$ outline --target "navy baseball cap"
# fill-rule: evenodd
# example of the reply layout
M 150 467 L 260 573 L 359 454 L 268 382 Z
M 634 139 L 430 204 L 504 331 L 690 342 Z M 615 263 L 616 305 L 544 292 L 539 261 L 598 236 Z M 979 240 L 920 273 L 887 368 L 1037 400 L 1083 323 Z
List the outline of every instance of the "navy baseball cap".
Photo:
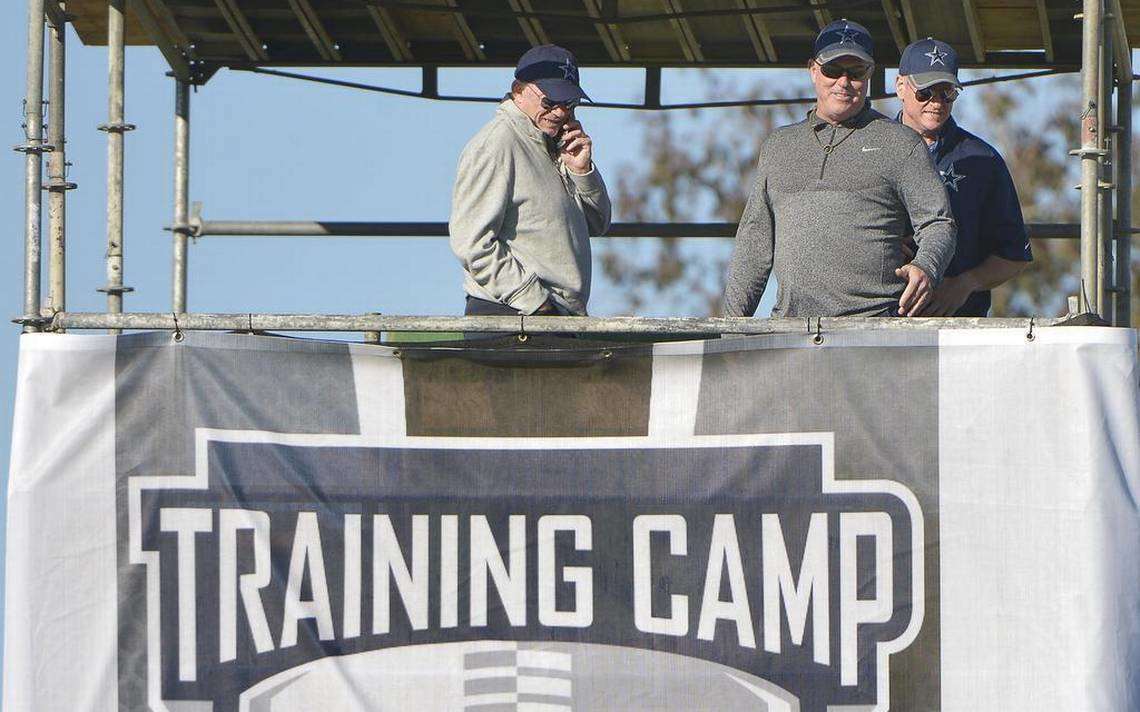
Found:
M 590 100 L 579 84 L 579 69 L 574 55 L 566 49 L 556 45 L 541 45 L 528 50 L 519 60 L 514 75 L 517 80 L 536 84 L 551 101 L 558 103 L 584 99 Z
M 854 57 L 868 63 L 873 63 L 873 42 L 869 32 L 863 25 L 841 18 L 829 24 L 821 30 L 816 39 L 814 48 L 816 61 L 822 64 L 846 56 Z
M 906 47 L 901 56 L 898 72 L 899 76 L 908 76 L 916 88 L 923 89 L 941 83 L 948 83 L 958 87 L 962 87 L 958 78 L 958 56 L 955 50 L 947 43 L 931 38 L 927 38 L 915 42 Z

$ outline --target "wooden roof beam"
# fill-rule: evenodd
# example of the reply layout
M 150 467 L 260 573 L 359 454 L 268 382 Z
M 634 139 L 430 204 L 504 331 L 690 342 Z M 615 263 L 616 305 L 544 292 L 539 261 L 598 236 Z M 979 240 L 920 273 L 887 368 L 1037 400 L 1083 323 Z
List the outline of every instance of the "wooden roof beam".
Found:
M 535 18 L 519 17 L 518 21 L 523 32 L 532 46 L 551 44 L 550 40 L 539 19 Z M 510 0 L 510 5 L 513 10 L 517 12 L 535 13 L 530 0 Z
M 894 4 L 893 0 L 882 0 L 882 6 L 891 34 L 900 53 L 901 54 L 907 45 L 908 41 L 907 37 L 904 33 L 898 17 L 898 13 Z
M 812 12 L 815 18 L 819 28 L 821 30 L 833 21 L 833 20 L 830 10 L 825 6 L 817 6 L 816 0 L 808 0 L 808 4 L 812 7 Z
M 451 12 L 455 27 L 455 35 L 468 61 L 486 61 L 486 56 L 462 12 Z M 444 0 L 444 4 L 449 7 L 458 8 L 457 0 Z
M 1054 50 L 1046 3 L 1046 0 L 1036 0 L 1036 7 L 1041 31 L 1043 46 L 1046 59 L 1049 63 L 1054 61 Z
M 305 32 L 324 61 L 341 61 L 342 57 L 336 44 L 334 43 L 309 0 L 289 0 L 289 4 Z
M 128 7 L 139 21 L 144 31 L 155 43 L 177 79 L 188 84 L 192 82 L 192 73 L 184 53 L 176 47 L 174 43 L 158 21 L 148 0 L 128 0 Z
M 1111 22 L 1115 36 L 1113 48 L 1117 55 L 1117 64 L 1122 76 L 1118 76 L 1118 81 L 1128 81 L 1127 77 L 1131 77 L 1133 73 L 1132 56 L 1132 46 L 1129 41 L 1120 0 L 1107 0 L 1107 11 L 1112 15 Z
M 747 13 L 742 16 L 756 55 L 760 61 L 777 62 L 777 54 L 767 24 L 761 15 Z M 753 0 L 736 0 L 737 7 L 744 9 L 758 9 Z
M 900 5 L 907 33 L 911 41 L 917 41 L 920 37 L 916 28 L 914 13 L 910 0 L 899 0 Z
M 234 0 L 215 0 L 215 3 L 227 24 L 237 39 L 248 58 L 254 61 L 267 61 L 269 57 L 264 47 L 264 43 L 257 37 L 244 14 Z
M 627 62 L 632 61 L 628 46 L 625 42 L 617 26 L 598 21 L 593 24 L 612 61 L 617 62 Z M 583 0 L 588 14 L 593 18 L 600 18 L 612 16 L 612 8 L 608 7 L 611 3 L 607 3 L 607 7 L 603 7 L 604 0 Z
M 984 64 L 986 58 L 984 45 L 981 32 L 980 20 L 975 6 L 973 0 L 962 0 L 963 9 L 976 61 L 980 64 Z
M 688 20 L 683 18 L 669 20 L 686 60 L 690 62 L 705 62 L 703 52 Z M 662 0 L 663 7 L 669 13 L 684 13 L 681 0 Z
M 375 5 L 370 2 L 365 6 L 373 21 L 377 26 L 386 45 L 396 61 L 403 62 L 413 61 L 414 57 L 406 40 L 396 24 L 389 10 Z
M 191 41 L 179 25 L 173 13 L 165 0 L 147 0 L 156 18 L 163 27 L 165 27 L 171 40 L 189 56 L 193 54 L 190 49 Z

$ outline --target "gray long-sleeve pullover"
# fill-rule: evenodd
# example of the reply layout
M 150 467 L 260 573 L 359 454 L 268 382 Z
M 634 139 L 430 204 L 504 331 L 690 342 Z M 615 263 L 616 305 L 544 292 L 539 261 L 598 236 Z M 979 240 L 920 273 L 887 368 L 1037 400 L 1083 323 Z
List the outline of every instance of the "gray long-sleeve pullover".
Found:
M 573 315 L 585 315 L 591 280 L 590 235 L 602 235 L 610 224 L 611 208 L 607 190 L 596 167 L 583 176 L 570 171 L 555 157 L 544 135 L 509 98 L 501 103 L 494 117 L 466 145 L 460 157 L 453 194 L 449 228 L 451 248 L 465 268 L 464 287 L 467 294 L 485 300 L 507 304 L 528 315 L 534 312 L 549 298 Z
M 836 127 L 809 113 L 806 120 L 775 130 L 761 146 L 754 186 L 739 225 L 726 283 L 723 308 L 726 316 L 753 316 L 773 269 L 779 286 L 773 316 L 865 316 L 882 314 L 896 307 L 907 282 L 894 273 L 905 262 L 899 243 L 912 232 L 919 248 L 913 262 L 938 282 L 955 254 L 956 232 L 947 196 L 923 141 L 915 132 L 866 106 L 858 115 Z

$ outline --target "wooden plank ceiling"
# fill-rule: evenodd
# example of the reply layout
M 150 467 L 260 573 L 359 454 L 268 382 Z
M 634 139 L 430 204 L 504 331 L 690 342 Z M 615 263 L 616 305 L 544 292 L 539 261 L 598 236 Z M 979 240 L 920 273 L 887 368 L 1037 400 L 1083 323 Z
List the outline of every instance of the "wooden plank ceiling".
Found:
M 847 18 L 867 25 L 875 38 L 877 63 L 896 66 L 902 45 L 930 35 L 953 44 L 967 66 L 1075 68 L 1080 64 L 1081 25 L 1074 15 L 1081 3 L 1070 0 L 796 0 L 129 0 L 127 43 L 164 46 L 167 57 L 180 56 L 201 66 L 327 66 L 512 65 L 529 46 L 550 41 L 570 48 L 583 64 L 682 67 L 705 66 L 802 66 L 810 56 L 813 37 L 830 19 Z M 93 45 L 106 44 L 107 0 L 68 0 L 66 8 L 83 43 Z M 1121 0 L 1129 43 L 1136 47 L 1140 41 L 1140 0 Z

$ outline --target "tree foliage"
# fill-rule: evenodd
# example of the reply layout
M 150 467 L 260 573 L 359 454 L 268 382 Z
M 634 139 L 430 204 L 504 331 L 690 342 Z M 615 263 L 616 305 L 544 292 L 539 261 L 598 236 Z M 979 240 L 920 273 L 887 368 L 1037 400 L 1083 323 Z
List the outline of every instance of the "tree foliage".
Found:
M 809 107 L 796 105 L 716 110 L 713 120 L 694 111 L 684 113 L 656 112 L 643 118 L 642 158 L 620 168 L 617 188 L 619 213 L 624 221 L 738 221 L 747 198 L 760 144 L 775 127 L 798 120 Z M 1078 144 L 1079 80 L 1071 76 L 1048 79 L 1043 85 L 1029 81 L 970 88 L 954 111 L 959 121 L 999 149 L 1010 168 L 1027 222 L 1078 223 L 1080 162 L 1066 153 Z M 601 255 L 602 269 L 634 313 L 648 305 L 663 307 L 676 314 L 717 314 L 731 241 L 699 239 L 605 240 Z M 1035 264 L 1014 281 L 994 291 L 993 316 L 1060 315 L 1067 311 L 1067 296 L 1077 294 L 1079 286 L 1079 241 L 1034 239 Z M 1140 311 L 1137 298 L 1140 250 L 1133 250 L 1133 315 Z M 723 99 L 732 88 L 710 76 L 709 100 Z M 769 85 L 752 87 L 750 96 L 773 95 Z M 881 111 L 893 113 L 897 105 L 892 101 L 876 103 Z M 1140 200 L 1133 191 L 1133 212 L 1140 208 Z

